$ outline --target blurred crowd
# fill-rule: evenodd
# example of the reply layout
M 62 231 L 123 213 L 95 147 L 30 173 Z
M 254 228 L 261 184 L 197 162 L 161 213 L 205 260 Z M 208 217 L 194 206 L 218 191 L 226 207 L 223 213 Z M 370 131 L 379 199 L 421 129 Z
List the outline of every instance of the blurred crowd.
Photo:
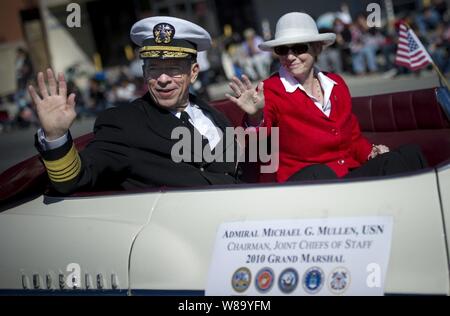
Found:
M 96 117 L 98 113 L 108 108 L 123 105 L 145 94 L 147 90 L 142 75 L 141 61 L 136 57 L 129 65 L 113 69 L 106 71 L 94 72 L 88 72 L 82 69 L 81 65 L 75 65 L 66 69 L 65 74 L 68 93 L 75 93 L 76 97 L 76 105 L 77 119 L 82 119 L 88 117 Z M 36 74 L 33 70 L 28 53 L 24 49 L 20 48 L 17 50 L 16 67 L 17 91 L 13 94 L 8 95 L 0 98 L 0 132 L 20 128 L 26 128 L 32 126 L 37 126 L 37 121 L 36 117 L 27 88 L 30 84 L 36 86 Z
M 429 6 L 423 8 L 418 12 L 397 12 L 396 20 L 391 23 L 383 22 L 381 27 L 369 27 L 367 21 L 367 13 L 360 13 L 353 18 L 347 6 L 343 4 L 340 11 L 323 14 L 316 19 L 320 32 L 333 32 L 337 34 L 337 42 L 322 53 L 317 63 L 321 70 L 358 76 L 372 74 L 381 73 L 387 76 L 395 76 L 409 73 L 408 69 L 396 66 L 394 62 L 397 47 L 398 31 L 400 23 L 407 23 L 413 29 L 428 51 L 439 68 L 445 73 L 450 73 L 450 60 L 449 56 L 450 46 L 450 14 L 445 0 L 433 0 Z M 246 74 L 254 80 L 266 78 L 268 74 L 278 70 L 277 58 L 269 53 L 260 51 L 256 48 L 263 38 L 256 34 L 253 29 L 248 29 L 243 32 L 243 36 L 237 34 L 222 37 L 221 57 L 223 69 L 228 80 L 234 75 Z
M 337 34 L 337 42 L 322 54 L 319 65 L 323 70 L 356 75 L 383 73 L 388 77 L 409 73 L 408 69 L 398 66 L 394 63 L 397 46 L 399 25 L 403 23 L 409 25 L 421 41 L 443 73 L 450 73 L 449 47 L 450 39 L 450 16 L 445 0 L 436 0 L 418 12 L 411 12 L 399 13 L 393 23 L 384 23 L 382 27 L 368 27 L 366 14 L 358 14 L 353 20 L 344 7 L 341 13 L 337 14 L 330 27 L 322 27 L 321 31 L 331 31 Z
M 321 32 L 333 32 L 337 34 L 337 41 L 321 54 L 317 64 L 321 70 L 357 76 L 379 74 L 389 78 L 409 73 L 408 69 L 396 65 L 394 61 L 397 47 L 398 28 L 401 23 L 407 23 L 413 29 L 443 73 L 450 73 L 450 14 L 445 0 L 433 0 L 430 5 L 417 12 L 396 12 L 396 20 L 391 23 L 383 22 L 381 27 L 368 27 L 366 14 L 351 15 L 347 6 L 343 4 L 339 12 L 330 12 L 317 17 L 317 24 Z M 279 65 L 276 56 L 258 49 L 260 43 L 272 37 L 266 26 L 264 34 L 260 35 L 252 28 L 245 29 L 241 34 L 233 31 L 231 26 L 226 25 L 222 36 L 213 39 L 213 47 L 207 52 L 197 55 L 201 71 L 198 81 L 194 84 L 191 92 L 199 95 L 206 100 L 210 100 L 207 88 L 209 84 L 228 81 L 234 76 L 248 75 L 253 81 L 265 79 L 272 73 L 278 70 Z M 64 71 L 68 85 L 68 91 L 76 93 L 78 119 L 85 117 L 94 117 L 106 108 L 120 106 L 144 94 L 147 90 L 142 75 L 142 63 L 136 51 L 133 60 L 127 65 L 100 72 L 84 72 L 78 64 Z M 35 74 L 28 53 L 23 48 L 17 49 L 16 68 L 17 92 L 0 98 L 0 131 L 36 125 L 36 120 L 26 88 L 30 84 L 34 84 Z M 14 104 L 14 109 L 5 110 L 5 104 Z

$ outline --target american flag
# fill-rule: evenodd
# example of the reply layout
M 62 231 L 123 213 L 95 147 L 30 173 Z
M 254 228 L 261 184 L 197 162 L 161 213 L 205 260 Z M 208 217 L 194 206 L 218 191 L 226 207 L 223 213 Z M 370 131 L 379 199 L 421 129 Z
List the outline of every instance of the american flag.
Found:
M 398 65 L 404 66 L 414 71 L 423 68 L 432 63 L 432 59 L 423 45 L 417 37 L 415 33 L 404 24 L 400 24 L 399 33 L 399 39 L 396 57 L 395 62 Z

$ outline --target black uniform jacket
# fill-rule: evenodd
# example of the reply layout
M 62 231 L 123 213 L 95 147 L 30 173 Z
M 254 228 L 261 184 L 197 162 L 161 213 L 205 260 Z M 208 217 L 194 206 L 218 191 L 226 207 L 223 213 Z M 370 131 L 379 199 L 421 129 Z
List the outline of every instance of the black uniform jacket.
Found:
M 215 124 L 223 131 L 222 143 L 217 146 L 215 150 L 220 150 L 224 152 L 222 161 L 207 162 L 199 157 L 195 163 L 194 145 L 191 146 L 191 159 L 187 162 L 174 162 L 171 155 L 173 146 L 178 143 L 180 139 L 172 139 L 172 131 L 178 127 L 184 127 L 192 131 L 192 135 L 200 135 L 192 125 L 184 123 L 167 110 L 157 107 L 148 93 L 143 97 L 123 106 L 106 110 L 97 118 L 94 128 L 95 137 L 91 143 L 82 151 L 78 154 L 69 135 L 69 141 L 63 146 L 54 150 L 44 151 L 36 144 L 41 155 L 54 188 L 58 191 L 66 194 L 78 190 L 96 190 L 127 189 L 164 186 L 175 187 L 198 186 L 213 184 L 232 184 L 237 182 L 238 166 L 236 137 L 226 137 L 225 128 L 231 126 L 225 116 L 190 94 L 190 101 L 198 106 L 213 119 Z M 226 159 L 225 150 L 234 150 L 234 156 L 230 159 Z

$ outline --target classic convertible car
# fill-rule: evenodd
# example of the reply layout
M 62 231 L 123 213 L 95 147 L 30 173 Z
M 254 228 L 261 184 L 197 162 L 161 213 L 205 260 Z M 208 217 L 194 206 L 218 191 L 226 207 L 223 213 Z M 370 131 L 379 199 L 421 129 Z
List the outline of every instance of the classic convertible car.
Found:
M 450 199 L 450 123 L 437 102 L 435 89 L 422 90 L 353 98 L 353 110 L 359 120 L 364 134 L 374 143 L 382 143 L 392 147 L 407 143 L 420 144 L 430 164 L 429 169 L 393 177 L 304 183 L 275 184 L 273 174 L 259 174 L 258 168 L 251 164 L 246 165 L 245 179 L 247 184 L 225 187 L 205 187 L 186 189 L 160 188 L 137 192 L 79 192 L 68 197 L 54 196 L 48 189 L 48 179 L 37 155 L 0 174 L 0 294 L 9 295 L 71 294 L 114 295 L 204 295 L 217 230 L 220 224 L 227 222 L 384 216 L 393 217 L 392 245 L 384 290 L 385 294 L 417 294 L 450 295 L 449 263 Z M 227 116 L 235 126 L 243 126 L 244 114 L 229 101 L 218 101 L 213 104 Z M 80 150 L 92 138 L 91 134 L 78 138 L 75 142 Z M 79 277 L 70 288 L 67 281 L 77 268 Z

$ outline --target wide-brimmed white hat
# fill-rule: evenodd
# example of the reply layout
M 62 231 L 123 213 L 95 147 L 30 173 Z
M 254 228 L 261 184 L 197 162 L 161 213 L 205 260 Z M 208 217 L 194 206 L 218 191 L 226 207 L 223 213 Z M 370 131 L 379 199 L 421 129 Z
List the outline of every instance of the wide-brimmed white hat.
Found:
M 258 47 L 262 50 L 269 51 L 278 46 L 293 44 L 315 42 L 322 42 L 324 47 L 334 44 L 337 35 L 333 33 L 319 33 L 317 26 L 312 17 L 305 13 L 297 12 L 292 12 L 284 15 L 277 21 L 275 39 L 261 43 Z

